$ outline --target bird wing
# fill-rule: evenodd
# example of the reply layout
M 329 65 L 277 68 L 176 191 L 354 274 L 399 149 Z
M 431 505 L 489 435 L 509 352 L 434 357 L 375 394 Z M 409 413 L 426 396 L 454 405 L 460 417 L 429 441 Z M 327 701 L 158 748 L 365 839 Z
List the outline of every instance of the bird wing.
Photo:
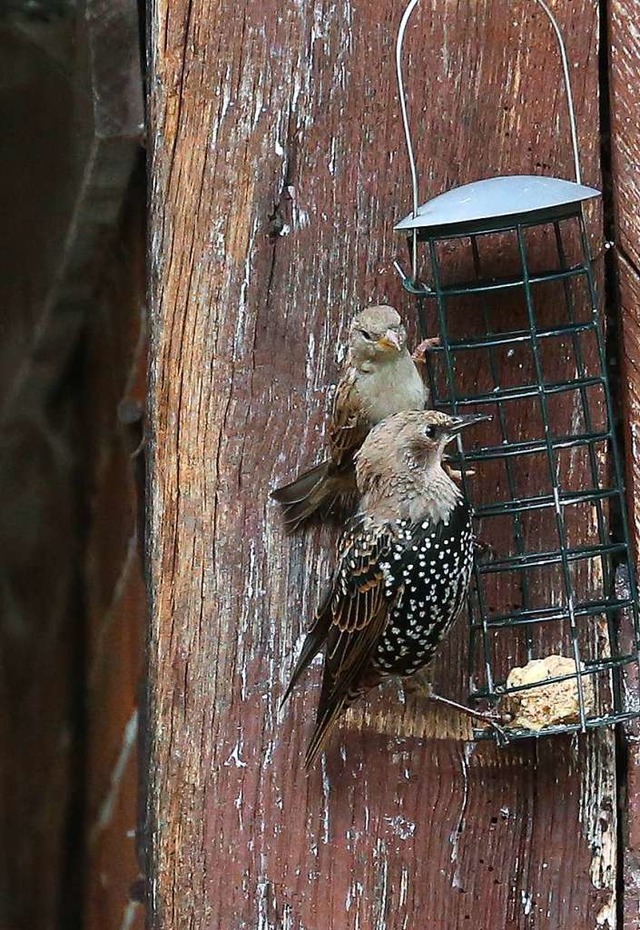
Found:
M 384 602 L 384 589 L 385 575 L 382 564 L 392 544 L 392 536 L 388 525 L 376 523 L 359 514 L 347 526 L 338 546 L 338 563 L 334 572 L 331 596 L 326 606 L 330 612 L 333 626 L 341 632 L 349 634 L 364 629 L 370 622 L 380 605 Z
M 328 431 L 329 445 L 332 458 L 337 465 L 344 464 L 349 461 L 365 439 L 371 426 L 369 419 L 362 407 L 357 386 L 358 373 L 355 368 L 349 366 L 337 386 Z
M 389 547 L 390 537 L 386 531 L 364 530 L 365 518 L 358 514 L 347 525 L 338 548 L 338 563 L 330 581 L 325 590 L 318 609 L 310 626 L 301 652 L 281 702 L 285 702 L 299 679 L 316 655 L 328 644 L 327 654 L 342 655 L 342 664 L 359 652 L 356 645 L 361 639 L 350 635 L 359 631 L 369 631 L 362 639 L 371 634 L 371 621 L 383 605 L 384 577 L 378 561 Z
M 328 732 L 342 712 L 361 694 L 374 683 L 367 675 L 373 654 L 383 632 L 393 603 L 385 593 L 385 576 L 382 564 L 389 552 L 393 540 L 388 526 L 375 525 L 362 516 L 353 519 L 342 537 L 339 549 L 339 561 L 333 577 L 332 589 L 317 617 L 317 623 L 323 625 L 326 645 L 323 679 L 315 729 L 307 751 L 306 766 L 310 765 L 320 751 Z

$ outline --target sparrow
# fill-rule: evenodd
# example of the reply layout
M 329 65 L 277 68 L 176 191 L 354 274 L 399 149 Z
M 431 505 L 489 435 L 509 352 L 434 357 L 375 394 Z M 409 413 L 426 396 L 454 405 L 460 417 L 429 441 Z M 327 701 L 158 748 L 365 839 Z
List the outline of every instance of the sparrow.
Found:
M 283 506 L 284 522 L 289 530 L 294 530 L 319 510 L 328 509 L 340 498 L 356 491 L 354 457 L 370 430 L 385 417 L 403 410 L 423 410 L 429 401 L 429 395 L 416 363 L 423 361 L 425 348 L 439 340 L 427 340 L 418 347 L 419 353 L 414 359 L 407 348 L 407 333 L 399 315 L 393 307 L 383 305 L 369 307 L 355 316 L 350 325 L 348 349 L 344 367 L 336 389 L 328 427 L 328 458 L 301 474 L 293 481 L 272 491 L 270 496 Z

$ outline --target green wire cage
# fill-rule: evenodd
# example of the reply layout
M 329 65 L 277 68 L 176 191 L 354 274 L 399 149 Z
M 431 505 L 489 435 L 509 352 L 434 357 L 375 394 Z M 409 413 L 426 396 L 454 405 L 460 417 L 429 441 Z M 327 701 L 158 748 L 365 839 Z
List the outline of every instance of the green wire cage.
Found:
M 623 470 L 616 435 L 603 326 L 582 205 L 600 193 L 582 184 L 567 59 L 559 29 L 545 2 L 536 0 L 552 22 L 559 44 L 568 100 L 576 182 L 547 177 L 513 176 L 491 178 L 453 189 L 421 206 L 402 75 L 402 46 L 407 23 L 419 0 L 411 0 L 404 14 L 397 41 L 397 64 L 401 106 L 413 182 L 413 212 L 395 227 L 408 235 L 410 273 L 396 263 L 406 290 L 416 298 L 421 335 L 439 333 L 441 343 L 426 356 L 433 407 L 455 412 L 488 412 L 493 418 L 474 449 L 459 448 L 457 459 L 466 493 L 475 510 L 478 536 L 487 543 L 493 557 L 477 559 L 470 605 L 470 701 L 483 700 L 509 710 L 506 731 L 509 738 L 577 731 L 621 722 L 640 715 L 639 697 L 623 684 L 638 681 L 640 634 L 637 594 L 624 493 Z M 628 582 L 624 589 L 615 585 L 616 567 L 628 565 Z

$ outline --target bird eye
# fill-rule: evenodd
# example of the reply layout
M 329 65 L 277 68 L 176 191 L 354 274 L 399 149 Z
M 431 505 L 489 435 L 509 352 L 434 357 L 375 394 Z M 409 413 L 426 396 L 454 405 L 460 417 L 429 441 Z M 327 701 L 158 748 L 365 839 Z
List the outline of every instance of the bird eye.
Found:
M 436 428 L 433 424 L 426 427 L 424 432 L 426 437 L 430 439 L 435 439 L 437 432 Z
M 366 340 L 371 341 L 372 341 L 373 337 L 372 336 L 369 332 L 362 329 L 360 329 L 359 332 Z

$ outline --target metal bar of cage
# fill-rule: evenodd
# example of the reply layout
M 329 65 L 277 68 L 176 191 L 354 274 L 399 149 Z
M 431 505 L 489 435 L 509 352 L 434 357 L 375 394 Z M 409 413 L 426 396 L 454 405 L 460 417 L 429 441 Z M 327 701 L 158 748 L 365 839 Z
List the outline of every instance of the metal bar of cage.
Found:
M 569 547 L 508 557 L 500 560 L 495 560 L 479 566 L 478 570 L 480 574 L 494 574 L 504 571 L 531 569 L 557 564 L 565 565 L 565 563 L 592 559 L 600 556 L 626 552 L 626 546 L 623 542 L 571 548 Z
M 515 610 L 507 614 L 493 615 L 487 622 L 489 629 L 530 624 L 561 621 L 569 619 L 568 611 L 560 607 L 540 608 Z M 633 606 L 633 601 L 628 598 L 613 598 L 611 599 L 580 603 L 576 604 L 574 608 L 575 616 L 596 616 L 603 613 L 614 613 Z
M 499 502 L 488 505 L 477 505 L 474 512 L 478 518 L 511 514 L 528 510 L 540 510 L 553 506 L 555 502 L 553 495 L 538 495 L 533 497 L 516 499 L 508 502 Z M 583 502 L 591 502 L 595 500 L 606 500 L 619 495 L 618 489 L 608 488 L 569 491 L 563 492 L 558 496 L 562 506 L 570 506 Z
M 475 450 L 465 453 L 465 462 L 470 463 L 476 463 L 506 456 L 519 456 L 525 454 L 534 454 L 545 452 L 547 448 L 546 440 L 530 440 L 514 443 L 507 448 L 502 448 L 498 446 Z M 600 432 L 592 434 L 566 435 L 550 439 L 549 444 L 555 450 L 575 449 L 593 443 L 606 443 L 611 439 L 610 432 Z M 495 401 L 500 400 L 500 396 L 496 395 Z M 458 401 L 457 406 L 463 406 Z M 469 400 L 469 405 L 473 401 Z
M 541 394 L 546 395 L 565 392 L 569 390 L 583 390 L 589 387 L 604 386 L 604 378 L 600 376 L 587 377 L 570 382 L 569 387 L 567 381 L 541 385 L 534 383 L 522 385 L 516 388 L 500 389 L 499 397 L 502 402 L 530 397 L 537 397 Z M 460 395 L 456 399 L 458 405 L 475 405 L 496 403 L 497 392 L 495 388 L 492 392 L 469 395 Z
M 480 337 L 474 341 L 452 340 L 449 345 L 450 350 L 475 350 L 479 348 L 509 346 L 529 341 L 529 330 L 518 330 L 513 332 L 489 335 L 484 338 Z M 587 322 L 580 322 L 539 329 L 537 336 L 541 339 L 548 337 L 558 337 L 566 335 L 577 334 L 595 330 L 597 324 L 592 321 Z M 442 346 L 435 345 L 431 347 L 430 352 L 436 354 L 444 351 Z

